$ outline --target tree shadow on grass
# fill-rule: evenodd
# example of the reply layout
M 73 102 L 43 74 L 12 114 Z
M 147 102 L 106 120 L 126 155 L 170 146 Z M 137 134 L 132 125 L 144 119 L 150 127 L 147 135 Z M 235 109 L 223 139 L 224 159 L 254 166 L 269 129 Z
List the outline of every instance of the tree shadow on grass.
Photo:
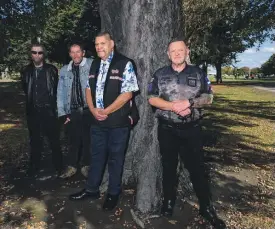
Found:
M 270 120 L 275 120 L 274 106 L 275 100 L 273 102 L 271 101 L 248 101 L 244 99 L 245 100 L 228 100 L 227 98 L 220 96 L 216 96 L 215 99 L 215 103 L 219 106 L 214 106 L 210 108 L 208 108 L 209 110 L 215 113 L 228 114 L 238 114 L 240 115 L 247 116 L 247 120 L 248 119 L 252 117 L 265 119 Z M 221 117 L 222 120 L 220 120 L 220 116 L 218 122 L 222 122 L 223 123 L 227 121 L 225 119 Z M 221 106 L 218 104 L 223 104 L 223 106 Z M 245 112 L 244 110 L 245 107 Z M 215 121 L 214 119 L 213 122 Z
M 84 177 L 79 173 L 70 180 L 61 180 L 49 176 L 53 174 L 51 162 L 51 156 L 46 146 L 43 161 L 43 170 L 37 179 L 30 179 L 25 176 L 25 166 L 28 156 L 28 142 L 27 131 L 24 120 L 24 107 L 22 94 L 17 83 L 9 83 L 3 87 L 0 83 L 1 107 L 1 123 L 10 124 L 22 123 L 22 126 L 13 126 L 0 132 L 1 139 L 6 138 L 1 144 L 4 150 L 0 158 L 5 163 L 0 169 L 3 176 L 1 187 L 8 187 L 1 190 L 1 200 L 8 199 L 15 200 L 19 203 L 31 203 L 32 211 L 39 211 L 35 207 L 46 209 L 39 219 L 45 221 L 49 228 L 76 228 L 80 225 L 86 223 L 87 228 L 120 228 L 134 228 L 135 224 L 132 219 L 129 209 L 134 206 L 135 195 L 133 190 L 126 190 L 123 195 L 118 207 L 123 210 L 121 215 L 115 215 L 114 212 L 108 213 L 102 212 L 101 207 L 103 199 L 92 202 L 87 201 L 79 202 L 72 202 L 68 200 L 68 195 L 81 189 L 85 183 Z M 260 151 L 253 146 L 259 143 L 250 136 L 236 135 L 230 134 L 229 128 L 236 126 L 237 127 L 251 128 L 257 125 L 248 123 L 243 120 L 232 120 L 226 116 L 215 118 L 209 115 L 204 122 L 205 129 L 204 133 L 206 146 L 206 159 L 212 179 L 211 185 L 214 195 L 214 200 L 220 200 L 223 204 L 216 204 L 218 211 L 222 211 L 231 204 L 245 213 L 256 211 L 252 200 L 261 202 L 261 198 L 264 193 L 260 192 L 257 184 L 250 184 L 232 175 L 231 171 L 222 171 L 218 169 L 230 166 L 237 166 L 245 170 L 251 165 L 263 166 L 270 165 L 275 162 L 270 152 Z M 147 228 L 163 229 L 184 228 L 193 223 L 197 215 L 197 211 L 189 204 L 182 204 L 179 199 L 171 222 L 165 218 L 151 220 Z M 241 113 L 248 117 L 257 117 L 274 120 L 274 116 L 268 110 L 268 103 L 263 102 L 249 103 L 242 101 L 228 101 L 224 98 L 217 98 L 221 102 L 227 102 L 231 104 L 231 109 L 218 108 L 217 112 L 231 113 L 236 112 L 243 106 L 248 106 L 246 111 Z M 234 142 L 241 150 L 232 149 L 230 144 L 226 145 L 220 145 L 220 138 L 227 139 Z M 207 228 L 206 224 L 195 223 L 193 228 Z M 248 139 L 252 142 L 251 147 L 243 143 Z M 248 112 L 257 107 L 261 110 L 258 112 Z M 273 197 L 267 194 L 263 203 Z M 270 216 L 270 211 L 266 211 L 266 216 Z
M 233 86 L 260 86 L 269 88 L 274 87 L 275 87 L 275 78 L 267 78 L 269 79 L 255 80 L 239 80 L 233 81 L 235 80 L 229 81 L 225 81 L 220 85 Z M 214 85 L 216 84 L 214 83 L 213 83 Z

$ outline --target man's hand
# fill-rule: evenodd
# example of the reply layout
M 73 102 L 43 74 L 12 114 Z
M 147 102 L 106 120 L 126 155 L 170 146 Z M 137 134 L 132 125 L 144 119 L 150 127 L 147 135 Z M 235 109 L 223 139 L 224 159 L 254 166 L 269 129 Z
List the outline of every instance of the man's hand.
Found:
M 92 111 L 93 116 L 99 121 L 103 121 L 108 117 L 105 113 L 104 115 L 104 109 L 96 108 L 95 107 Z
M 187 116 L 187 115 L 191 114 L 191 109 L 187 108 L 187 109 L 180 112 L 179 115 L 183 117 Z
M 183 111 L 190 107 L 190 103 L 189 100 L 175 100 L 177 101 L 173 101 L 172 110 L 174 112 L 178 114 L 179 114 Z
M 106 108 L 104 109 L 100 109 L 99 112 L 100 115 L 104 115 L 108 116 L 110 114 Z
M 67 117 L 64 123 L 64 125 L 65 125 L 70 122 L 70 118 L 68 117 Z

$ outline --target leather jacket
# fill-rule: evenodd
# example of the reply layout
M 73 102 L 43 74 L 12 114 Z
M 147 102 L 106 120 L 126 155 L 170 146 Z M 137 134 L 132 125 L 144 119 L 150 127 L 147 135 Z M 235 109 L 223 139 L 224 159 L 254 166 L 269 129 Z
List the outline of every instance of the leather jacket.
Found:
M 54 112 L 56 114 L 57 107 L 56 103 L 56 99 L 58 80 L 58 71 L 56 67 L 50 64 L 45 63 L 43 64 L 43 68 L 42 70 L 46 76 L 47 82 L 47 87 L 49 95 L 50 103 L 51 108 Z M 21 71 L 21 81 L 23 90 L 26 96 L 26 108 L 27 114 L 32 110 L 33 106 L 33 89 L 34 69 L 35 67 L 33 63 L 32 63 L 28 65 Z

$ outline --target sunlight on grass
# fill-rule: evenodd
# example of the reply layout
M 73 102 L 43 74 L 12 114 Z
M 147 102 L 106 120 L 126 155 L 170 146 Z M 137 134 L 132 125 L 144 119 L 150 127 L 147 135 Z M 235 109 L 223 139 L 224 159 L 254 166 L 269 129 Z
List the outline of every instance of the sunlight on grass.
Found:
M 16 125 L 14 124 L 0 124 L 0 132 L 5 130 L 9 130 L 8 129 L 16 127 Z
M 275 138 L 275 93 L 257 89 L 247 85 L 241 86 L 227 84 L 229 85 L 216 85 L 213 87 L 215 96 L 213 106 L 207 110 L 208 115 L 206 119 L 206 125 L 209 132 L 213 134 L 216 140 L 215 144 L 205 147 L 208 154 L 222 161 L 221 164 L 227 161 L 227 165 L 223 168 L 227 174 L 235 174 L 237 178 L 239 171 L 248 170 L 256 183 L 255 189 L 259 191 L 250 193 L 248 189 L 243 189 L 248 193 L 239 193 L 237 198 L 244 196 L 249 199 L 252 198 L 251 202 L 244 200 L 242 204 L 232 202 L 231 209 L 228 209 L 226 215 L 230 218 L 229 222 L 231 227 L 240 228 L 260 228 L 271 229 L 275 228 L 274 214 L 274 189 L 275 185 L 274 178 L 274 162 L 275 150 L 274 146 Z M 247 203 L 249 212 L 242 211 L 242 207 Z M 241 180 L 242 184 L 246 184 L 246 180 Z
M 244 142 L 249 143 L 253 143 L 257 148 L 261 143 L 263 149 L 270 150 L 272 145 L 274 144 L 275 134 L 274 128 L 275 126 L 275 97 L 274 93 L 267 92 L 254 89 L 255 88 L 247 87 L 215 86 L 214 89 L 217 100 L 214 102 L 213 107 L 215 111 L 210 111 L 213 109 L 209 109 L 210 113 L 218 120 L 222 117 L 234 121 L 240 122 L 247 125 L 229 125 L 225 132 L 226 133 L 232 133 L 242 135 Z

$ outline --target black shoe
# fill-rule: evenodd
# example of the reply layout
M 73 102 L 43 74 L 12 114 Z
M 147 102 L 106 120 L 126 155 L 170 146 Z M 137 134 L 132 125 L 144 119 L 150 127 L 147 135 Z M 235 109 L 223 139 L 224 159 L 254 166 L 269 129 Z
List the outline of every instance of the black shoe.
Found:
M 55 179 L 61 178 L 59 177 L 63 174 L 64 170 L 60 169 L 57 169 L 53 175 L 53 177 L 57 178 Z
M 107 194 L 107 196 L 104 202 L 103 207 L 102 207 L 104 211 L 110 211 L 114 209 L 117 205 L 119 199 L 119 195 L 115 195 Z
M 201 209 L 200 210 L 200 215 L 202 216 L 213 225 L 215 229 L 225 229 L 227 228 L 226 225 L 223 220 L 220 219 L 217 215 L 214 207 L 212 206 L 208 206 L 208 207 Z
M 29 167 L 26 173 L 28 177 L 33 178 L 37 177 L 38 175 L 39 169 L 38 168 L 30 167 Z
M 173 213 L 173 209 L 174 207 L 175 201 L 171 200 L 164 200 L 163 205 L 161 210 L 161 214 L 166 217 L 171 217 Z
M 99 199 L 100 197 L 100 193 L 98 192 L 90 192 L 85 189 L 81 190 L 81 191 L 71 195 L 69 197 L 70 200 L 77 200 L 92 199 L 92 200 Z

